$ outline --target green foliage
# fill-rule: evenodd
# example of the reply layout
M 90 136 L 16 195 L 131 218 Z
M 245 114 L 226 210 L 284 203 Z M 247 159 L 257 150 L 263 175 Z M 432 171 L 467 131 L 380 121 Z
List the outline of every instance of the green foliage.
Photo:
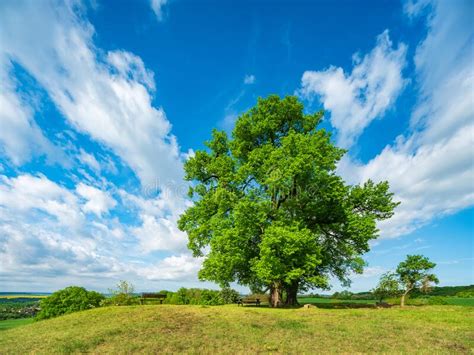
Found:
M 170 304 L 185 305 L 221 305 L 225 303 L 225 302 L 221 296 L 221 292 L 216 290 L 203 289 L 193 288 L 181 288 L 175 292 L 168 292 L 164 303 Z
M 400 292 L 400 286 L 396 274 L 388 272 L 383 275 L 382 276 L 376 288 L 371 291 L 377 299 L 381 302 L 385 299 L 391 297 L 397 296 Z
M 229 287 L 223 287 L 220 292 L 220 296 L 224 304 L 231 304 L 235 303 L 239 300 L 240 296 L 240 294 L 235 290 Z
M 117 283 L 116 288 L 117 289 L 109 290 L 109 292 L 112 296 L 103 300 L 101 303 L 102 306 L 120 306 L 135 305 L 139 304 L 139 297 L 134 294 L 134 287 L 132 283 L 122 280 Z
M 340 292 L 335 292 L 331 297 L 331 298 L 336 299 L 344 300 L 348 300 L 352 299 L 353 295 L 353 293 L 347 290 L 344 290 Z
M 430 293 L 431 296 L 457 296 L 458 293 L 463 292 L 474 292 L 474 285 L 468 285 L 464 286 L 435 286 L 431 288 Z M 411 294 L 411 297 L 424 297 L 424 293 L 420 290 L 414 289 Z
M 431 284 L 439 282 L 438 278 L 430 272 L 436 265 L 435 263 L 431 262 L 428 258 L 421 255 L 407 255 L 406 260 L 400 263 L 397 268 L 396 273 L 398 275 L 400 283 L 403 285 L 404 289 L 401 299 L 401 306 L 404 306 L 406 296 L 413 290 L 417 289 L 424 293 L 430 292 Z
M 396 271 L 400 281 L 408 291 L 418 288 L 423 292 L 429 292 L 432 283 L 438 283 L 439 281 L 437 277 L 429 271 L 437 265 L 428 259 L 428 258 L 421 255 L 407 255 L 407 259 L 399 264 Z
M 39 308 L 39 301 L 22 301 L 18 302 L 14 299 L 4 302 L 0 302 L 0 320 L 12 319 L 33 317 L 37 312 Z
M 50 296 L 40 301 L 41 311 L 36 315 L 36 319 L 39 320 L 55 317 L 74 312 L 94 308 L 100 306 L 100 302 L 104 300 L 104 296 L 97 292 L 93 291 L 87 291 L 84 287 L 71 286 L 54 293 Z
M 361 272 L 364 264 L 360 256 L 369 250 L 368 242 L 378 236 L 376 221 L 391 217 L 397 203 L 393 202 L 387 182 L 376 184 L 369 180 L 361 186 L 348 186 L 336 173 L 336 165 L 346 151 L 334 146 L 328 133 L 318 127 L 324 113 L 305 114 L 302 103 L 293 95 L 282 99 L 274 95 L 264 99 L 259 99 L 257 105 L 239 117 L 230 139 L 225 132 L 214 130 L 210 141 L 206 142 L 207 150 L 199 151 L 185 163 L 186 179 L 195 183 L 188 193 L 195 203 L 185 211 L 178 223 L 180 229 L 187 232 L 189 239 L 188 246 L 195 256 L 204 256 L 203 266 L 199 273 L 200 279 L 213 281 L 225 286 L 234 281 L 260 291 L 277 288 L 280 293 L 284 290 L 296 301 L 296 291 L 314 288 L 328 288 L 331 274 L 348 285 L 350 272 Z
M 412 298 L 408 300 L 407 304 L 410 305 L 415 306 L 436 305 L 447 305 L 448 303 L 446 297 L 436 296 L 431 296 L 433 297 L 416 298 Z
M 474 298 L 474 290 L 470 290 L 472 291 L 462 291 L 457 293 L 456 296 L 456 297 L 463 298 Z

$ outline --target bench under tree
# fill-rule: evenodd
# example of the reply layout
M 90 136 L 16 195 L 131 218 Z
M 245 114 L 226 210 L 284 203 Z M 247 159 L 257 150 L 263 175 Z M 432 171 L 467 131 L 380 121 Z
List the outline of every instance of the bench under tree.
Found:
M 257 306 L 261 305 L 261 303 L 270 301 L 269 300 L 269 296 L 265 294 L 252 294 L 254 295 L 250 295 L 240 298 L 237 303 L 240 307 L 246 304 L 252 304 Z
M 167 295 L 166 294 L 154 293 L 142 293 L 140 300 L 141 305 L 146 304 L 147 301 L 158 302 L 161 304 L 163 303 L 164 299 L 166 299 Z

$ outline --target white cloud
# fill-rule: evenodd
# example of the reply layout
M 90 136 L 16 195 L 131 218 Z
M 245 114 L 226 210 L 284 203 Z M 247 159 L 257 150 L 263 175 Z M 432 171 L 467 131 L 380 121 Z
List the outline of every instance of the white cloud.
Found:
M 339 168 L 345 177 L 355 182 L 371 178 L 377 180 L 389 180 L 397 199 L 403 202 L 397 209 L 394 217 L 380 224 L 383 237 L 391 237 L 406 234 L 438 217 L 453 213 L 474 204 L 474 103 L 473 99 L 474 81 L 474 68 L 472 64 L 472 41 L 474 30 L 470 23 L 470 14 L 473 6 L 471 2 L 461 2 L 455 7 L 444 1 L 432 1 L 432 12 L 428 17 L 428 31 L 426 39 L 418 46 L 415 59 L 418 85 L 420 94 L 419 101 L 414 110 L 411 120 L 412 133 L 405 136 L 399 136 L 394 144 L 388 146 L 379 154 L 366 164 L 362 164 L 346 159 L 340 164 Z
M 163 218 L 159 218 L 146 214 L 141 214 L 142 225 L 139 227 L 131 229 L 139 241 L 141 250 L 146 253 L 161 250 L 173 251 L 174 250 L 182 250 L 186 248 L 187 238 L 186 234 L 182 232 L 178 229 L 174 220 Z
M 117 205 L 116 201 L 107 193 L 103 191 L 92 186 L 87 185 L 83 183 L 81 183 L 76 186 L 76 192 L 87 201 L 82 207 L 84 212 L 90 212 L 94 213 L 98 216 L 100 216 L 104 213 L 106 213 L 111 209 Z
M 247 74 L 246 76 L 245 74 L 244 80 L 244 84 L 245 84 L 249 85 L 254 84 L 256 79 L 254 75 L 251 75 Z
M 149 287 L 150 283 L 143 283 L 145 279 L 153 282 L 179 280 L 196 280 L 197 271 L 201 261 L 185 253 L 186 236 L 176 229 L 175 200 L 169 198 L 147 199 L 122 192 L 120 205 L 99 189 L 79 183 L 73 191 L 50 180 L 43 175 L 35 176 L 27 174 L 11 178 L 0 175 L 0 261 L 0 282 L 10 289 L 21 290 L 22 285 L 28 289 L 35 285 L 41 290 L 51 291 L 55 287 L 64 287 L 73 283 L 84 285 L 89 285 L 105 291 L 107 287 L 112 287 L 116 279 L 125 279 L 136 281 L 142 287 Z M 125 211 L 137 208 L 142 213 L 147 210 L 149 214 L 144 219 L 142 227 L 137 229 L 149 234 L 144 235 L 137 246 L 137 237 L 132 232 L 134 228 L 126 228 L 118 219 L 103 215 L 112 205 Z M 165 250 L 172 254 L 157 263 L 147 262 L 146 253 L 155 250 Z M 86 218 L 81 210 L 96 213 L 96 218 L 92 219 Z M 188 202 L 183 199 L 180 203 L 184 206 Z M 85 202 L 76 195 L 87 198 Z
M 377 278 L 387 271 L 385 268 L 379 266 L 375 266 L 373 267 L 368 267 L 364 268 L 364 270 L 362 274 L 353 274 L 352 277 L 353 279 L 368 278 Z
M 51 144 L 43 134 L 33 118 L 34 110 L 18 92 L 14 81 L 10 79 L 11 66 L 7 59 L 0 52 L 0 122 L 1 126 L 0 133 L 0 153 L 8 157 L 13 164 L 18 165 L 28 161 L 34 156 L 39 156 L 48 153 L 50 158 L 57 153 Z
M 193 257 L 187 254 L 181 254 L 177 256 L 172 256 L 165 258 L 155 265 L 143 268 L 137 272 L 148 280 L 192 280 L 197 278 L 196 275 L 202 264 L 202 259 Z
M 168 0 L 150 0 L 150 5 L 152 9 L 155 14 L 158 21 L 159 21 L 163 20 L 163 7 L 167 4 Z
M 9 178 L 5 176 L 0 176 L 0 208 L 11 217 L 15 217 L 15 212 L 23 213 L 28 212 L 33 212 L 26 218 L 32 220 L 38 217 L 36 212 L 46 213 L 47 215 L 55 218 L 61 225 L 75 229 L 81 225 L 83 217 L 78 206 L 78 201 L 76 196 L 68 190 L 56 184 L 42 175 L 34 176 L 28 175 L 21 175 L 15 178 Z
M 331 125 L 337 129 L 337 140 L 339 145 L 346 148 L 351 146 L 362 132 L 374 119 L 382 117 L 389 108 L 393 105 L 406 82 L 402 75 L 402 71 L 405 66 L 406 46 L 402 43 L 394 49 L 387 30 L 377 37 L 377 46 L 361 60 L 357 54 L 353 56 L 355 65 L 349 75 L 345 74 L 342 68 L 332 66 L 328 69 L 323 71 L 306 71 L 303 75 L 300 93 L 307 98 L 318 96 L 326 110 L 331 112 Z
M 144 185 L 157 181 L 163 184 L 182 180 L 183 172 L 179 148 L 175 138 L 170 132 L 171 126 L 163 110 L 152 105 L 152 96 L 154 89 L 153 73 L 146 69 L 141 59 L 130 53 L 123 51 L 112 51 L 105 54 L 96 48 L 93 43 L 94 28 L 81 15 L 75 3 L 50 3 L 34 2 L 9 2 L 1 4 L 0 19 L 2 25 L 0 29 L 1 56 L 24 67 L 45 89 L 57 107 L 75 129 L 88 134 L 95 140 L 109 147 L 127 164 L 131 167 Z
M 148 253 L 159 250 L 174 251 L 174 252 L 186 250 L 187 236 L 177 228 L 177 221 L 179 217 L 191 203 L 184 198 L 183 191 L 170 189 L 162 192 L 157 198 L 144 198 L 130 194 L 122 190 L 119 193 L 124 203 L 135 207 L 138 211 L 141 223 L 139 227 L 130 228 L 131 234 L 135 236 L 139 242 L 139 246 L 141 251 Z M 182 187 L 187 187 L 184 183 Z
M 88 153 L 81 148 L 80 149 L 79 154 L 77 157 L 80 162 L 84 165 L 88 166 L 97 173 L 101 171 L 101 167 L 94 155 Z

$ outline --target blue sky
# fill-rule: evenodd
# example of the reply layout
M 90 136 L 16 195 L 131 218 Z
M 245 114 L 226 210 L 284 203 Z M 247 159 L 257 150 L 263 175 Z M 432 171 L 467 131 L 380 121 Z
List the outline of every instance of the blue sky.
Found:
M 473 28 L 469 17 L 473 12 L 473 1 L 315 1 L 197 2 L 181 0 L 93 1 L 6 1 L 0 2 L 0 271 L 1 291 L 51 291 L 74 283 L 104 292 L 122 278 L 133 282 L 138 290 L 175 289 L 180 286 L 214 287 L 195 278 L 202 260 L 192 258 L 186 247 L 186 236 L 177 229 L 176 221 L 190 202 L 185 195 L 187 187 L 183 180 L 183 162 L 208 139 L 212 127 L 230 131 L 237 116 L 255 104 L 257 96 L 298 94 L 308 111 L 326 109 L 324 127 L 332 131 L 335 143 L 350 150 L 337 168 L 347 182 L 356 184 L 368 179 L 389 180 L 397 199 L 402 202 L 393 218 L 379 225 L 380 235 L 365 258 L 368 264 L 364 274 L 353 276 L 353 291 L 371 289 L 383 272 L 393 269 L 408 253 L 422 253 L 437 263 L 436 271 L 443 285 L 474 284 L 474 109 Z M 333 290 L 342 289 L 336 281 Z

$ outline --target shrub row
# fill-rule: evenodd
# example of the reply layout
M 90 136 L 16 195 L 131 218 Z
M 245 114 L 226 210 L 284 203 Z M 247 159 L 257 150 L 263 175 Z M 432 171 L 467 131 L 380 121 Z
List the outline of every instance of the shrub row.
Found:
M 94 291 L 88 291 L 82 287 L 72 286 L 56 292 L 41 301 L 40 306 L 41 310 L 36 316 L 37 320 L 50 318 L 65 314 L 97 307 L 102 306 L 111 306 L 136 305 L 140 303 L 140 296 L 133 293 L 133 286 L 121 280 L 118 286 L 118 290 L 111 292 L 112 296 L 107 298 L 100 294 Z M 228 303 L 236 303 L 240 296 L 237 291 L 230 288 L 224 288 L 220 291 L 216 290 L 193 288 L 180 288 L 177 292 L 165 291 L 161 291 L 162 294 L 167 294 L 164 303 L 168 304 L 185 305 L 222 305 Z

